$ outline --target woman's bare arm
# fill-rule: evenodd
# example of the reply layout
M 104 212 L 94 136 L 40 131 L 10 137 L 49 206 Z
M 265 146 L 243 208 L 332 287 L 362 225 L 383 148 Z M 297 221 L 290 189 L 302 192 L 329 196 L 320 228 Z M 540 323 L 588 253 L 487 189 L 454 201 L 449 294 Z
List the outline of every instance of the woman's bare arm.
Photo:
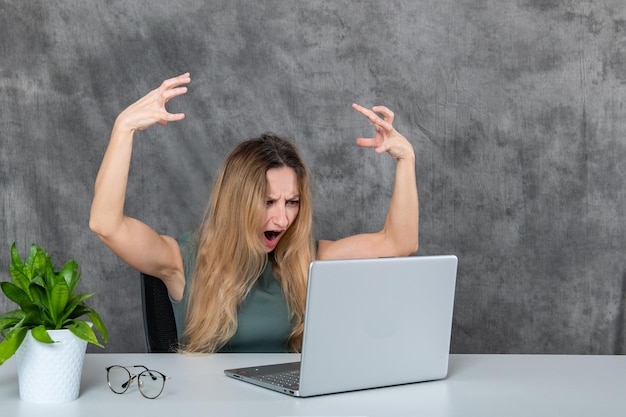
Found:
M 186 93 L 186 86 L 190 81 L 189 73 L 184 75 L 164 81 L 160 86 L 124 110 L 116 119 L 109 143 L 96 179 L 89 225 L 92 231 L 120 258 L 134 268 L 162 279 L 175 299 L 181 298 L 185 283 L 181 256 L 176 241 L 168 236 L 160 235 L 145 223 L 124 214 L 124 206 L 135 131 L 145 129 L 155 124 L 165 125 L 169 122 L 178 121 L 184 118 L 183 113 L 171 114 L 165 108 L 165 104 L 170 99 Z
M 357 145 L 365 147 L 374 147 L 377 153 L 387 153 L 397 160 L 395 180 L 392 196 L 383 229 L 379 232 L 359 234 L 334 241 L 320 241 L 318 247 L 318 259 L 333 259 L 364 258 L 398 256 L 408 256 L 418 250 L 419 221 L 419 206 L 415 172 L 415 157 L 413 148 L 406 138 L 396 131 L 392 126 L 394 115 L 392 111 L 382 106 L 375 106 L 370 110 L 353 103 L 353 108 L 369 119 L 376 129 L 376 136 L 372 138 L 357 138 Z M 376 113 L 383 114 L 382 119 Z

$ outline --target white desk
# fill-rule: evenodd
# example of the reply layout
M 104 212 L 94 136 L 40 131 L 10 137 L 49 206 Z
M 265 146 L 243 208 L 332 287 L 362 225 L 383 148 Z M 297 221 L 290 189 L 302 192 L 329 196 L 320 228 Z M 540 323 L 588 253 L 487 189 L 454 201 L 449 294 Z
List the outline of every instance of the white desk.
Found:
M 15 359 L 0 366 L 0 415 L 13 417 L 46 415 L 73 416 L 253 416 L 257 417 L 270 416 L 434 416 L 525 416 L 568 416 L 626 416 L 626 356 L 470 355 L 451 355 L 449 373 L 446 380 L 370 390 L 299 399 L 231 379 L 223 375 L 223 369 L 298 360 L 299 355 L 279 354 L 225 354 L 202 356 L 186 356 L 175 354 L 88 354 L 85 360 L 80 397 L 76 401 L 58 405 L 34 405 L 19 400 Z M 142 364 L 172 377 L 166 384 L 163 394 L 156 401 L 143 398 L 134 383 L 127 393 L 118 396 L 111 392 L 106 383 L 105 366 L 114 364 L 129 365 Z

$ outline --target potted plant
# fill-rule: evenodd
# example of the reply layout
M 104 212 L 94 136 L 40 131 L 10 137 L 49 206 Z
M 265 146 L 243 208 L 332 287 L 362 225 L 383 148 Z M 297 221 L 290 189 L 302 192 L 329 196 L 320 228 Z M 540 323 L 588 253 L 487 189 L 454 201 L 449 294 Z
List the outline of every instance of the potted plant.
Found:
M 6 297 L 17 304 L 19 308 L 0 315 L 0 337 L 4 338 L 0 344 L 0 366 L 16 353 L 18 373 L 20 398 L 27 401 L 43 403 L 70 401 L 78 397 L 84 356 L 88 342 L 103 348 L 93 329 L 98 331 L 104 343 L 108 342 L 108 332 L 98 313 L 84 303 L 95 294 L 75 294 L 81 276 L 78 262 L 69 260 L 60 270 L 56 271 L 49 255 L 36 245 L 32 245 L 27 259 L 23 263 L 14 243 L 11 247 L 10 282 L 1 282 L 0 287 Z

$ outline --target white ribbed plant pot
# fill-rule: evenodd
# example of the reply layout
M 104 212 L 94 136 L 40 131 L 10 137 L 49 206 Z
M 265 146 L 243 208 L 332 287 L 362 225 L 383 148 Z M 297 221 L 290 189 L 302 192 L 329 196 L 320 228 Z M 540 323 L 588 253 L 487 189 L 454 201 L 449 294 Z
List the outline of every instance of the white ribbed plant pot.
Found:
M 21 345 L 16 353 L 19 385 L 19 394 L 21 399 L 28 402 L 45 404 L 66 402 L 76 400 L 79 395 L 83 364 L 87 342 L 75 336 L 69 330 L 64 329 L 60 330 L 48 330 L 49 335 L 56 343 L 49 344 L 41 343 L 34 339 L 29 331 Z

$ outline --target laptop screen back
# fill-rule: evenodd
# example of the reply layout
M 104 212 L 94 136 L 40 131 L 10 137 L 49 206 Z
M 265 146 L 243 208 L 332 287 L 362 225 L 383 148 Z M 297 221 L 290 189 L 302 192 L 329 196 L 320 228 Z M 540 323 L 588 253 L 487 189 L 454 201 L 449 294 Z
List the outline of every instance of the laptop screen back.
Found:
M 300 395 L 305 396 L 439 379 L 447 376 L 457 265 L 456 256 L 409 257 L 327 261 L 315 261 L 310 266 L 300 380 Z

